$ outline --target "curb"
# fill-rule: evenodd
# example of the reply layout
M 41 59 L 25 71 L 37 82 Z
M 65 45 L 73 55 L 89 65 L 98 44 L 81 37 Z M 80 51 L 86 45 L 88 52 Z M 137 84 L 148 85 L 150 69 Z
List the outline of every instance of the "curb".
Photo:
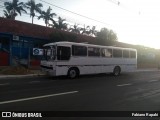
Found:
M 29 74 L 25 75 L 0 75 L 0 79 L 4 78 L 2 79 L 7 78 L 22 78 L 26 77 L 24 78 L 28 77 L 32 77 L 45 76 L 45 74 Z

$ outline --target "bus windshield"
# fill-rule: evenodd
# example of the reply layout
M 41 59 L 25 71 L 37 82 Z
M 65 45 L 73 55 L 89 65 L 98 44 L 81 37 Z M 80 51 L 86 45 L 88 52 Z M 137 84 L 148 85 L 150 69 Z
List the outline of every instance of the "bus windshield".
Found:
M 46 47 L 45 48 L 45 53 L 44 51 L 45 55 L 44 53 L 45 60 L 55 60 L 56 58 L 56 47 L 54 46 L 48 46 Z

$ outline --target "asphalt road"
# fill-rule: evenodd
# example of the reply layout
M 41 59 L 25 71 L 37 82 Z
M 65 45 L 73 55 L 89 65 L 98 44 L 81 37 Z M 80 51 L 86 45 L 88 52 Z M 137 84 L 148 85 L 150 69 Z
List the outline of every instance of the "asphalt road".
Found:
M 125 73 L 117 77 L 112 76 L 104 74 L 96 75 L 80 76 L 80 77 L 72 80 L 65 77 L 57 77 L 53 78 L 47 77 L 20 78 L 14 79 L 0 79 L 0 111 L 160 111 L 160 71 L 144 71 L 146 72 Z

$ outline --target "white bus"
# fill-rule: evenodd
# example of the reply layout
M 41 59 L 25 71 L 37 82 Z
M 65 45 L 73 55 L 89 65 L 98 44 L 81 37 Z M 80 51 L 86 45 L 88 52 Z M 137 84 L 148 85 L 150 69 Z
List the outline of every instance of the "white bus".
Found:
M 45 60 L 41 60 L 41 67 L 43 71 L 52 76 L 57 76 L 66 75 L 70 77 L 70 78 L 74 78 L 78 76 L 78 75 L 91 74 L 108 73 L 112 73 L 116 76 L 120 75 L 121 72 L 127 72 L 134 71 L 137 67 L 137 53 L 136 49 L 129 48 L 125 48 L 110 46 L 104 46 L 88 44 L 83 43 L 65 42 L 57 42 L 53 43 L 49 43 L 44 45 L 45 53 Z

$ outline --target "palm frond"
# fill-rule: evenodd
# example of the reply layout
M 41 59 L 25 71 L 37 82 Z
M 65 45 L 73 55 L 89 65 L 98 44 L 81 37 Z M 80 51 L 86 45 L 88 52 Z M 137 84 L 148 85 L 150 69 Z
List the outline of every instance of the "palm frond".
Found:
M 51 10 L 50 6 L 46 11 L 42 11 L 41 14 L 38 18 L 39 19 L 43 18 L 44 22 L 45 20 L 46 27 L 48 25 L 50 20 L 53 21 L 54 21 L 53 16 L 57 14 L 53 13 L 51 13 L 52 8 Z

